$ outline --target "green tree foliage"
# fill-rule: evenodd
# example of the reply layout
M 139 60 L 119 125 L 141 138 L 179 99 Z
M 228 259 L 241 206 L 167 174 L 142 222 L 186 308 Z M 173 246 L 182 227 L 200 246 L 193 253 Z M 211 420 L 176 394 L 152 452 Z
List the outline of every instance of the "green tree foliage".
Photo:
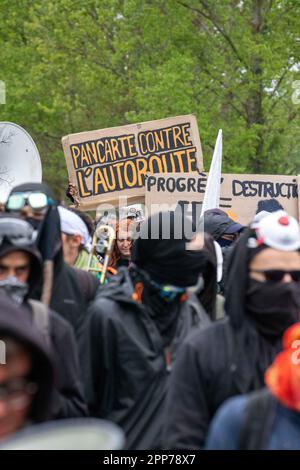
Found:
M 208 167 L 218 129 L 222 127 L 224 135 L 224 170 L 235 172 L 299 173 L 299 105 L 292 102 L 293 85 L 300 75 L 299 42 L 300 2 L 295 0 L 58 0 L 54 2 L 49 0 L 1 0 L 0 45 L 0 79 L 5 81 L 7 89 L 7 103 L 0 106 L 0 119 L 17 122 L 29 131 L 36 141 L 42 157 L 44 177 L 62 197 L 66 186 L 67 175 L 60 139 L 65 134 L 188 113 L 196 113 L 205 157 L 205 166 Z

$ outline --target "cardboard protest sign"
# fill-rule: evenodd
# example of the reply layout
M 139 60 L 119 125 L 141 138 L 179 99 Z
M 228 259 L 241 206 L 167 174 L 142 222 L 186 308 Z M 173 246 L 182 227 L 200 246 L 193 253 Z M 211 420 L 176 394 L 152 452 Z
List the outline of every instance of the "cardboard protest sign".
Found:
M 120 197 L 124 195 L 134 201 L 144 198 L 145 191 L 144 186 L 146 173 L 187 173 L 203 169 L 203 161 L 201 145 L 196 118 L 192 115 L 185 115 L 171 118 L 81 133 L 65 136 L 62 140 L 70 181 L 78 189 L 78 199 L 83 208 L 94 208 L 99 204 L 105 202 L 116 203 Z
M 259 201 L 269 199 L 276 199 L 289 214 L 300 220 L 300 205 L 298 196 L 300 189 L 300 177 L 292 176 L 270 175 L 222 174 L 221 183 L 220 209 L 235 215 L 241 224 L 247 225 L 253 218 L 256 212 Z M 146 208 L 149 215 L 161 210 L 174 209 L 178 205 L 187 210 L 193 219 L 199 218 L 201 211 L 201 206 L 203 201 L 207 180 L 207 173 L 196 174 L 167 175 L 165 174 L 148 175 L 146 182 Z

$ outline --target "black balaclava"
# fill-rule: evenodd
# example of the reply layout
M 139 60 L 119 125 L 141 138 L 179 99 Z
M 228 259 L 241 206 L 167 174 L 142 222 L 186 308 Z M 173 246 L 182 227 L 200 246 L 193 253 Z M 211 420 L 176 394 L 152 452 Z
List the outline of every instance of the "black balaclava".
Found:
M 148 273 L 148 275 L 159 283 L 173 285 L 179 287 L 187 287 L 196 285 L 200 274 L 205 266 L 207 260 L 207 256 L 203 251 L 197 250 L 186 250 L 186 243 L 193 238 L 192 229 L 192 222 L 188 219 L 182 216 L 181 211 L 177 212 L 161 213 L 156 214 L 149 219 L 142 225 L 140 235 L 134 243 L 132 249 L 132 255 L 131 259 L 133 263 Z M 162 227 L 168 226 L 168 220 L 170 220 L 170 234 L 166 231 L 169 237 L 164 240 L 164 232 Z M 182 227 L 177 234 L 175 228 Z M 156 238 L 152 237 L 153 233 L 156 233 Z
M 225 311 L 229 318 L 231 326 L 236 333 L 235 337 L 237 342 L 236 349 L 236 361 L 241 363 L 241 370 L 244 370 L 243 382 L 247 380 L 246 375 L 253 378 L 254 382 L 253 386 L 263 386 L 263 377 L 265 371 L 281 348 L 281 336 L 286 325 L 286 319 L 281 317 L 283 321 L 278 325 L 278 316 L 267 318 L 266 316 L 252 315 L 251 306 L 247 307 L 247 297 L 253 293 L 253 289 L 254 283 L 249 278 L 249 265 L 251 257 L 266 247 L 262 245 L 258 248 L 249 248 L 249 238 L 257 238 L 254 230 L 247 228 L 236 243 L 228 261 L 226 290 L 225 293 Z M 269 296 L 269 302 L 274 300 Z M 274 297 L 275 303 L 279 300 Z M 264 315 L 268 315 L 267 310 Z M 268 326 L 266 329 L 266 321 Z
M 203 251 L 186 249 L 186 243 L 192 238 L 191 223 L 188 219 L 184 218 L 180 212 L 157 213 L 142 225 L 139 238 L 134 242 L 132 250 L 132 258 L 133 266 L 129 269 L 134 283 L 141 281 L 144 287 L 142 298 L 142 303 L 146 305 L 162 336 L 164 345 L 170 344 L 176 329 L 181 299 L 179 294 L 171 303 L 160 297 L 158 289 L 153 285 L 152 281 L 158 284 L 167 284 L 183 288 L 196 285 L 200 274 L 206 268 L 207 256 Z M 170 230 L 168 239 L 164 239 L 162 227 L 166 221 L 170 221 Z M 176 239 L 176 232 L 175 227 L 183 229 L 180 237 Z M 155 232 L 157 236 L 151 238 L 151 228 L 153 233 Z
M 262 287 L 264 286 L 269 289 L 270 283 L 266 282 L 262 283 L 254 280 L 249 277 L 249 265 L 252 258 L 261 251 L 269 247 L 263 244 L 255 248 L 248 248 L 248 242 L 249 238 L 256 239 L 255 231 L 251 229 L 247 229 L 241 236 L 232 252 L 228 265 L 228 278 L 225 295 L 226 293 L 225 309 L 230 317 L 231 322 L 237 330 L 242 326 L 245 316 L 258 327 L 259 320 L 259 316 L 255 316 L 255 320 L 251 315 L 251 305 L 248 309 L 247 300 L 255 291 L 259 294 L 262 302 L 261 289 L 257 288 L 257 284 Z M 274 292 L 273 298 L 269 294 L 268 300 L 274 305 L 270 308 L 270 312 L 276 312 L 279 299 L 278 295 Z M 263 316 L 263 311 L 267 312 L 268 306 L 263 302 L 261 312 Z M 282 303 L 283 310 L 283 316 L 287 312 Z M 274 319 L 275 324 L 278 320 L 278 314 Z M 270 319 L 270 329 L 272 329 L 272 319 Z M 280 282 L 277 287 L 281 293 Z M 274 291 L 276 289 L 275 284 L 272 283 Z M 250 303 L 253 307 L 259 304 Z M 278 333 L 280 337 L 284 330 Z M 276 325 L 274 330 L 278 331 Z M 293 293 L 293 299 L 295 298 Z
M 280 338 L 285 330 L 294 323 L 300 320 L 299 314 L 300 310 L 300 283 L 295 282 L 285 283 L 280 282 L 276 283 L 272 282 L 260 282 L 251 278 L 249 281 L 246 300 L 247 304 L 247 314 L 252 322 L 254 323 L 257 330 L 265 337 L 272 339 Z
M 300 283 L 296 282 L 283 283 L 281 282 L 261 282 L 249 277 L 246 295 L 246 313 L 249 317 L 250 321 L 254 324 L 256 328 L 263 336 L 273 340 L 280 338 L 286 329 L 294 323 L 300 320 L 299 316 L 300 308 Z M 249 266 L 252 259 L 260 252 L 269 247 L 263 244 L 257 248 L 249 251 L 248 262 Z

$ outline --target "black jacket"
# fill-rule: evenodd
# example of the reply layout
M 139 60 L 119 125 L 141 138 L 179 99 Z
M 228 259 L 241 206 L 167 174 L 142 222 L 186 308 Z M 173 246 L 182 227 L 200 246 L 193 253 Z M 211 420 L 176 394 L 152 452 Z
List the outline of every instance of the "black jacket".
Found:
M 232 327 L 228 317 L 211 325 L 203 330 L 196 332 L 187 339 L 179 353 L 170 379 L 165 414 L 165 421 L 163 435 L 163 448 L 168 449 L 200 449 L 204 445 L 210 422 L 219 406 L 229 397 L 239 394 L 244 394 L 263 387 L 265 369 L 272 361 L 280 349 L 280 345 L 270 349 L 269 353 L 265 359 L 266 367 L 259 368 L 255 356 L 251 356 L 251 348 L 256 349 L 259 338 L 254 330 L 249 338 L 249 348 L 245 349 L 244 340 Z
M 84 335 L 87 326 L 88 308 L 90 303 L 94 298 L 100 282 L 91 274 L 85 271 L 70 266 L 64 262 L 62 248 L 60 248 L 53 260 L 53 280 L 52 293 L 49 306 L 53 310 L 71 325 L 74 333 L 78 349 L 80 367 L 81 373 L 84 368 L 88 359 L 87 356 L 87 350 Z M 40 300 L 43 285 L 42 276 L 35 285 L 30 291 L 30 298 Z
M 66 418 L 87 416 L 87 408 L 83 396 L 83 389 L 79 367 L 78 354 L 78 350 L 73 331 L 72 326 L 59 315 L 53 311 L 49 309 L 49 338 L 44 338 L 44 342 L 49 342 L 49 346 L 56 372 L 55 377 L 55 384 L 53 406 L 51 416 L 53 418 Z M 28 282 L 29 286 L 28 298 L 32 296 L 31 294 L 39 284 L 42 273 L 42 263 L 40 255 L 35 246 L 24 245 L 16 247 L 7 242 L 0 244 L 0 259 L 12 252 L 21 249 L 31 256 L 31 268 Z M 28 318 L 31 323 L 34 323 L 33 306 L 25 299 L 23 303 L 24 310 L 28 313 Z M 47 310 L 42 310 L 38 309 L 37 314 L 43 314 L 47 315 Z M 43 331 L 39 330 L 40 336 L 43 340 Z
M 0 293 L 0 340 L 5 340 L 6 337 L 12 338 L 18 343 L 22 344 L 31 355 L 32 364 L 29 376 L 31 382 L 35 383 L 38 387 L 33 399 L 29 417 L 28 418 L 28 423 L 39 423 L 50 419 L 53 402 L 53 397 L 54 373 L 52 359 L 48 349 L 43 342 L 40 333 L 35 326 L 33 326 L 29 318 L 26 314 L 26 309 L 11 300 L 6 294 Z
M 66 264 L 59 253 L 54 261 L 54 280 L 50 307 L 64 318 L 73 328 L 78 346 L 81 369 L 85 366 L 85 352 L 84 334 L 87 324 L 87 320 L 89 303 L 93 300 L 99 283 L 95 277 L 89 273 L 72 267 Z M 38 296 L 34 298 L 40 298 Z
M 83 396 L 82 371 L 86 361 L 86 347 L 84 343 L 84 332 L 87 322 L 87 314 L 88 304 L 85 300 L 76 270 L 66 265 L 59 256 L 54 266 L 54 280 L 49 315 L 50 313 L 50 324 L 51 344 L 53 351 L 53 356 L 57 371 L 56 378 L 56 384 L 55 405 L 53 411 L 53 418 L 66 418 L 87 416 L 87 407 Z M 30 294 L 35 287 L 39 288 L 39 284 L 37 279 L 32 278 L 30 285 Z M 30 295 L 31 298 L 36 296 Z
M 163 421 L 163 412 L 169 373 L 166 364 L 165 354 L 161 336 L 146 307 L 132 299 L 133 285 L 128 270 L 121 268 L 119 273 L 103 290 L 99 291 L 90 311 L 91 316 L 88 332 L 89 343 L 91 348 L 91 360 L 88 372 L 88 387 L 87 394 L 91 415 L 110 420 L 120 425 L 125 432 L 127 440 L 127 449 L 148 449 L 159 448 Z M 208 324 L 210 321 L 198 303 L 193 307 L 187 302 L 183 302 L 180 311 L 175 335 L 170 348 L 171 364 L 172 366 L 179 346 L 190 331 L 197 326 Z
M 40 300 L 46 289 L 50 294 L 50 299 L 49 306 L 69 322 L 72 326 L 79 346 L 80 361 L 83 365 L 85 361 L 82 350 L 82 337 L 86 324 L 86 317 L 89 301 L 94 298 L 99 283 L 92 274 L 85 272 L 81 272 L 75 268 L 69 266 L 64 262 L 61 235 L 60 219 L 56 203 L 54 201 L 54 196 L 50 188 L 45 183 L 26 183 L 14 187 L 11 193 L 20 192 L 40 191 L 44 193 L 52 200 L 52 204 L 48 208 L 44 218 L 37 226 L 37 235 L 36 244 L 38 249 L 41 254 L 43 262 L 43 276 L 40 276 L 39 282 L 30 293 L 30 298 Z M 53 284 L 51 287 L 51 279 L 53 279 Z
M 80 371 L 77 346 L 72 328 L 64 319 L 53 311 L 49 310 L 50 332 L 50 348 L 55 369 L 55 389 L 51 417 L 54 419 L 73 418 L 87 416 L 88 413 L 83 394 L 83 388 Z M 32 322 L 32 306 L 26 303 L 24 305 L 30 313 L 31 320 Z
M 165 422 L 163 437 L 163 446 L 167 449 L 198 449 L 203 447 L 210 422 L 217 408 L 228 398 L 237 394 L 243 394 L 262 388 L 264 384 L 264 374 L 267 368 L 271 364 L 281 348 L 281 336 L 271 339 L 261 335 L 246 308 L 246 292 L 247 288 L 249 255 L 248 241 L 251 231 L 246 231 L 237 243 L 229 260 L 228 271 L 228 281 L 225 308 L 228 318 L 214 323 L 204 330 L 197 332 L 186 340 L 181 349 L 171 375 L 166 407 Z

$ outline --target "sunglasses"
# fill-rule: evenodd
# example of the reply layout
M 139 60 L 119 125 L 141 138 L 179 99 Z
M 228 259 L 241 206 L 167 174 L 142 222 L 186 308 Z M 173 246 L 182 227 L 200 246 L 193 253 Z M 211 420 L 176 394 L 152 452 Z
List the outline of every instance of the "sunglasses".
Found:
M 9 211 L 19 211 L 24 208 L 25 205 L 29 205 L 33 210 L 38 211 L 42 210 L 49 206 L 53 205 L 54 203 L 53 199 L 52 199 L 45 194 L 41 192 L 33 192 L 31 193 L 14 193 L 11 195 L 9 197 L 6 204 L 6 209 Z
M 291 276 L 292 280 L 296 282 L 300 282 L 300 270 L 293 270 L 289 271 L 281 270 L 252 270 L 252 272 L 254 272 L 264 274 L 266 280 L 269 281 L 278 282 L 282 281 L 285 275 L 288 274 Z

